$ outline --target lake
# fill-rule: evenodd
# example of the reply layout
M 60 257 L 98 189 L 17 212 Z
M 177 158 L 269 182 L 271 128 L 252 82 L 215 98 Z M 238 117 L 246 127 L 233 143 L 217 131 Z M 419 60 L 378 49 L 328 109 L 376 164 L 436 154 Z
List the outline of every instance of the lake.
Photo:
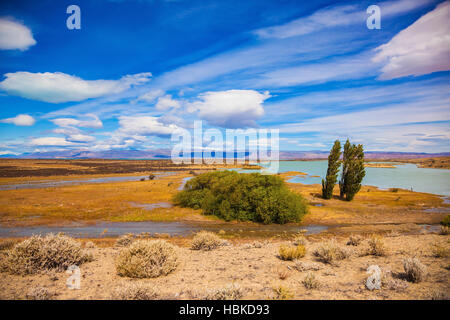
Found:
M 395 188 L 399 188 L 422 192 L 430 193 L 445 196 L 450 196 L 450 170 L 444 169 L 418 168 L 415 164 L 403 164 L 389 163 L 395 166 L 395 168 L 384 168 L 366 167 L 366 175 L 363 181 L 363 185 L 368 185 L 375 186 L 382 189 Z M 309 175 L 292 177 L 288 182 L 308 184 L 320 184 L 322 179 L 326 174 L 328 162 L 325 159 L 320 161 L 279 161 L 279 172 L 298 171 L 306 173 Z M 244 172 L 252 172 L 249 169 Z

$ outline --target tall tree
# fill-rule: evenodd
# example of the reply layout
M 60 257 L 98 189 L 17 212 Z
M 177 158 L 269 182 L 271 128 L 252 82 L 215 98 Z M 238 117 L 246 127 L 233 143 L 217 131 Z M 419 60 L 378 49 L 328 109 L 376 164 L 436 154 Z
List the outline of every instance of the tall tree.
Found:
M 337 181 L 338 174 L 341 163 L 340 159 L 341 153 L 341 145 L 339 140 L 336 140 L 332 148 L 328 157 L 328 166 L 327 170 L 326 179 L 322 179 L 322 197 L 325 199 L 331 199 L 333 192 L 334 187 Z
M 348 139 L 347 140 L 344 146 L 343 161 L 343 168 L 341 178 L 339 183 L 340 189 L 340 197 L 348 201 L 352 200 L 361 187 L 361 183 L 365 175 L 364 158 L 364 152 L 363 147 L 360 143 L 359 145 L 351 144 Z

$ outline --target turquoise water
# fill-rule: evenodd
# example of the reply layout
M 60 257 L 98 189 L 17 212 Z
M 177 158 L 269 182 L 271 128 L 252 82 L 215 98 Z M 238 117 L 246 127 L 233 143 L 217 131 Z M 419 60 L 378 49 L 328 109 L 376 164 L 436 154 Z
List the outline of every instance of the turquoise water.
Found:
M 363 181 L 363 185 L 372 185 L 383 189 L 394 188 L 398 188 L 407 189 L 419 192 L 423 192 L 446 196 L 450 196 L 450 170 L 446 169 L 440 169 L 420 168 L 413 164 L 406 164 L 396 165 L 392 163 L 396 168 L 366 168 L 366 175 Z M 322 179 L 326 175 L 327 165 L 327 161 L 279 161 L 279 172 L 296 171 L 307 173 L 307 176 L 296 176 L 287 181 L 291 182 L 307 184 L 320 184 Z

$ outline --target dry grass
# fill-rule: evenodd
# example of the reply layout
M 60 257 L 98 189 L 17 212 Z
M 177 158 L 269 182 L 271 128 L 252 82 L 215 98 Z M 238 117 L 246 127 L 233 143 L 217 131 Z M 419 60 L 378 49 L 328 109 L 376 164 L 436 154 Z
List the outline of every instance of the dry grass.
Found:
M 10 250 L 6 254 L 0 265 L 2 271 L 14 274 L 32 274 L 42 270 L 48 270 L 55 269 L 60 271 L 65 270 L 72 265 L 80 265 L 93 259 L 92 256 L 83 251 L 79 242 L 67 236 L 60 234 L 49 234 L 44 237 L 38 236 L 33 236 L 17 244 Z
M 238 284 L 232 283 L 220 288 L 213 289 L 207 290 L 203 298 L 205 300 L 237 300 L 241 299 L 244 295 L 244 291 Z
M 320 264 L 312 262 L 307 262 L 299 261 L 300 260 L 296 261 L 293 267 L 295 269 L 298 271 L 302 272 L 307 271 L 317 271 L 323 268 Z
M 222 239 L 215 234 L 211 232 L 203 231 L 199 231 L 194 237 L 191 243 L 191 249 L 196 250 L 203 250 L 207 251 L 215 249 L 220 246 L 221 246 L 222 242 L 223 242 Z
M 368 240 L 368 248 L 366 252 L 367 255 L 382 256 L 388 255 L 387 254 L 387 250 L 383 240 L 380 236 L 374 235 Z
M 157 292 L 153 286 L 149 284 L 141 283 L 125 283 L 115 289 L 113 293 L 111 298 L 114 300 L 156 300 L 159 296 Z
M 120 247 L 124 247 L 128 246 L 135 240 L 135 236 L 132 234 L 126 234 L 121 236 L 116 240 L 115 245 Z
M 281 260 L 290 261 L 298 259 L 304 257 L 306 253 L 306 247 L 302 245 L 298 245 L 294 247 L 285 245 L 281 245 L 279 248 L 279 257 Z
M 309 244 L 309 242 L 304 235 L 305 234 L 299 233 L 298 233 L 293 236 L 292 243 L 297 246 L 297 245 L 301 245 L 305 246 Z
M 7 250 L 12 248 L 16 242 L 15 241 L 10 239 L 8 239 L 0 241 L 0 250 Z
M 53 298 L 54 294 L 44 287 L 34 287 L 26 294 L 27 299 L 32 300 L 50 300 Z
M 334 264 L 338 261 L 348 258 L 350 254 L 349 250 L 338 245 L 336 241 L 333 239 L 319 246 L 313 253 L 318 259 L 320 261 L 325 263 Z
M 116 263 L 116 270 L 118 275 L 134 278 L 153 278 L 169 274 L 177 268 L 179 262 L 175 247 L 163 240 L 155 240 L 151 241 L 145 240 L 137 240 L 129 246 L 123 249 L 119 254 Z
M 431 247 L 432 256 L 436 257 L 437 258 L 445 258 L 449 256 L 449 253 L 448 246 L 442 245 L 439 243 L 434 243 Z
M 350 235 L 349 239 L 347 243 L 347 245 L 357 246 L 363 241 L 363 237 L 359 235 L 352 235 L 354 234 Z
M 441 226 L 439 234 L 442 235 L 449 235 L 450 233 L 450 228 L 447 226 Z
M 427 270 L 426 266 L 421 263 L 419 259 L 415 258 L 408 258 L 403 260 L 403 264 L 405 273 L 405 277 L 408 281 L 416 283 L 420 282 L 424 280 L 427 274 Z
M 316 289 L 320 287 L 320 283 L 312 273 L 308 273 L 305 277 L 302 283 L 305 287 L 305 288 L 310 290 L 312 289 Z
M 281 280 L 285 280 L 290 276 L 290 272 L 289 270 L 284 268 L 281 268 L 276 270 L 276 274 L 277 274 L 279 279 Z
M 273 290 L 274 295 L 273 299 L 278 300 L 288 300 L 293 299 L 294 295 L 289 288 L 280 285 L 273 288 Z

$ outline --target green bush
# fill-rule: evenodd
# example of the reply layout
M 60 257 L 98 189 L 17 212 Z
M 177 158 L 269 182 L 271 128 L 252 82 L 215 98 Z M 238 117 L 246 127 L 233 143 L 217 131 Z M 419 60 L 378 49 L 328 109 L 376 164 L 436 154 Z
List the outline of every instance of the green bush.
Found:
M 276 176 L 268 175 L 262 175 L 258 173 L 242 174 L 232 171 L 218 171 L 205 173 L 197 176 L 187 182 L 183 190 L 175 196 L 174 201 L 178 206 L 202 209 L 204 214 L 217 216 L 227 221 L 235 220 L 260 222 L 265 224 L 274 223 L 283 224 L 289 222 L 299 222 L 307 210 L 306 204 L 301 196 L 290 191 L 285 185 L 282 179 Z

